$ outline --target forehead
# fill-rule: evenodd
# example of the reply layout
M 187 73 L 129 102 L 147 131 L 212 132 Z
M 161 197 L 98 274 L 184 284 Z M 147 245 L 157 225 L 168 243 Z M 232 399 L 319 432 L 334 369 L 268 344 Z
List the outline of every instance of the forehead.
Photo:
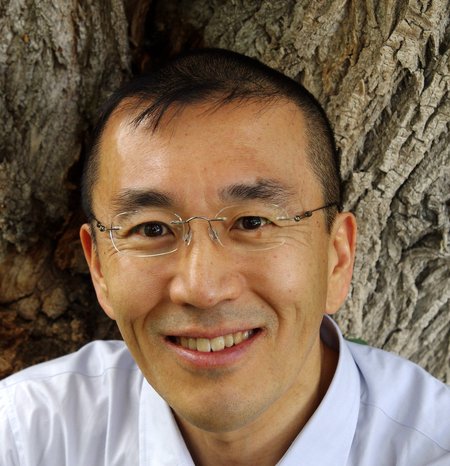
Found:
M 167 111 L 156 130 L 151 130 L 144 122 L 136 127 L 132 122 L 139 112 L 126 107 L 119 108 L 111 117 L 106 126 L 99 146 L 99 180 L 94 188 L 94 203 L 107 203 L 121 192 L 132 189 L 156 191 L 169 194 L 179 205 L 188 198 L 202 204 L 216 201 L 227 187 L 234 185 L 254 185 L 263 180 L 268 180 L 277 184 L 301 199 L 310 190 L 314 196 L 320 190 L 309 166 L 304 118 L 297 106 L 287 101 L 231 103 L 218 108 L 207 104 L 190 105 L 184 108 L 172 108 Z

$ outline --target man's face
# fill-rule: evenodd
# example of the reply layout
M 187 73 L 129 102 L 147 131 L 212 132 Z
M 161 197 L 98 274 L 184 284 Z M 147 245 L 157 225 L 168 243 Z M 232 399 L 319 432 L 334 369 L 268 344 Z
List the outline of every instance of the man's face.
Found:
M 208 234 L 207 222 L 192 222 L 193 239 L 190 244 L 169 255 L 145 258 L 122 255 L 115 250 L 107 234 L 97 232 L 97 250 L 93 247 L 87 225 L 82 230 L 82 239 L 100 303 L 108 314 L 116 320 L 125 341 L 146 378 L 168 403 L 181 419 L 203 429 L 218 432 L 235 430 L 265 416 L 269 419 L 277 412 L 290 409 L 300 397 L 316 389 L 320 383 L 323 349 L 318 335 L 323 313 L 335 311 L 347 292 L 349 273 L 336 278 L 336 271 L 342 262 L 336 245 L 344 236 L 338 232 L 340 217 L 331 234 L 327 233 L 323 210 L 291 227 L 285 245 L 266 251 L 241 252 L 230 250 L 212 241 Z M 264 185 L 278 185 L 272 194 L 269 188 L 267 202 L 277 201 L 292 215 L 322 206 L 324 202 L 320 187 L 307 161 L 303 117 L 292 103 L 281 102 L 275 104 L 249 103 L 239 106 L 231 104 L 213 111 L 206 105 L 195 105 L 166 116 L 155 134 L 144 127 L 132 128 L 129 124 L 131 115 L 125 111 L 116 112 L 105 129 L 100 150 L 100 177 L 94 188 L 94 213 L 107 226 L 126 197 L 134 191 L 163 194 L 170 202 L 169 209 L 184 218 L 195 216 L 212 217 L 225 206 L 241 201 L 239 191 L 251 197 L 252 188 Z M 221 351 L 205 352 L 183 348 L 180 337 L 210 339 L 234 334 L 234 345 Z M 243 332 L 243 341 L 239 343 L 238 332 Z

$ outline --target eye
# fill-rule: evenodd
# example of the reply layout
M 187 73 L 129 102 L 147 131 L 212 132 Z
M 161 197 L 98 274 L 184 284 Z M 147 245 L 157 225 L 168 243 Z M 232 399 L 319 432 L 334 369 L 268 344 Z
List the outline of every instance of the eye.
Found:
M 259 216 L 246 216 L 238 218 L 233 227 L 243 230 L 255 230 L 259 229 L 264 226 L 273 223 L 269 219 Z
M 151 238 L 164 236 L 172 232 L 170 230 L 164 223 L 156 222 L 146 222 L 133 227 L 130 231 L 131 234 L 136 234 L 147 238 Z

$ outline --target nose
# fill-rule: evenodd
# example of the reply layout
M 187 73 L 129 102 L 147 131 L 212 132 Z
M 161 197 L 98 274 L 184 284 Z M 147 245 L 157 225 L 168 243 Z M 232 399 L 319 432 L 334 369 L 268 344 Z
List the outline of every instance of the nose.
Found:
M 201 309 L 208 309 L 226 301 L 232 301 L 238 298 L 243 290 L 245 282 L 243 275 L 239 270 L 239 263 L 233 255 L 232 251 L 229 251 L 211 238 L 207 226 L 200 222 L 195 227 L 190 244 L 183 244 L 177 252 L 178 260 L 176 271 L 169 285 L 169 293 L 172 302 L 181 305 L 189 305 Z

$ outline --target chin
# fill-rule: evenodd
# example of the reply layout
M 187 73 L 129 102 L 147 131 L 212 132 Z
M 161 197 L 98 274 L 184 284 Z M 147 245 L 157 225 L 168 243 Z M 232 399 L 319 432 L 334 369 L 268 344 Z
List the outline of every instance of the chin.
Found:
M 178 419 L 183 423 L 183 421 L 188 423 L 203 431 L 222 433 L 235 431 L 249 424 L 257 418 L 263 410 L 263 408 L 258 409 L 253 403 L 249 403 L 249 400 L 226 400 L 222 397 L 218 396 L 214 403 L 200 403 L 195 411 L 190 404 L 189 409 L 179 410 L 173 409 Z

